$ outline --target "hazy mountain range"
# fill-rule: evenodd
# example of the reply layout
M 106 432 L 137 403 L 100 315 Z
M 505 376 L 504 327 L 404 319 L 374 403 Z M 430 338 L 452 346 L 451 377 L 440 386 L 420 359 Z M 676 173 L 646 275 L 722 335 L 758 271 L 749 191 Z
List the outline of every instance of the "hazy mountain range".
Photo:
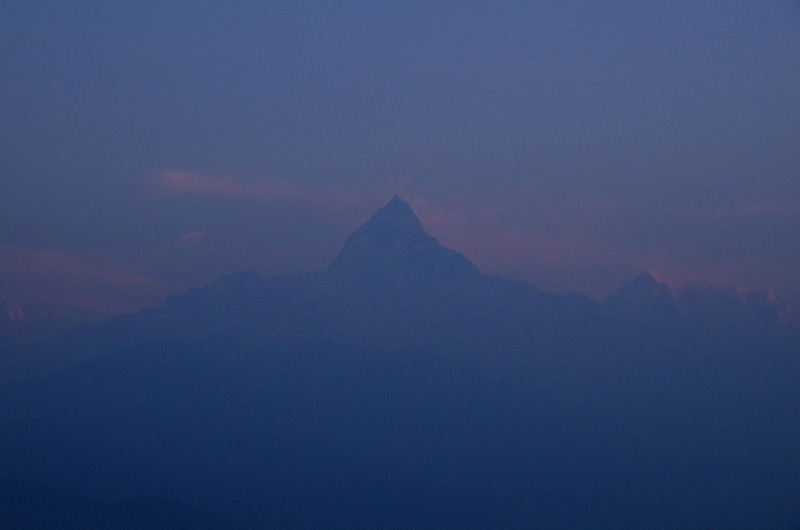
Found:
M 623 286 L 603 304 L 579 295 L 548 294 L 526 283 L 485 275 L 464 257 L 427 234 L 407 203 L 397 196 L 352 234 L 326 271 L 268 278 L 252 272 L 237 273 L 171 298 L 165 305 L 98 324 L 49 333 L 43 340 L 19 343 L 19 313 L 9 309 L 2 318 L 5 383 L 0 389 L 0 465 L 4 471 L 0 523 L 6 528 L 796 528 L 800 522 L 800 391 L 800 318 L 792 305 L 772 295 L 709 285 L 670 288 L 646 273 Z

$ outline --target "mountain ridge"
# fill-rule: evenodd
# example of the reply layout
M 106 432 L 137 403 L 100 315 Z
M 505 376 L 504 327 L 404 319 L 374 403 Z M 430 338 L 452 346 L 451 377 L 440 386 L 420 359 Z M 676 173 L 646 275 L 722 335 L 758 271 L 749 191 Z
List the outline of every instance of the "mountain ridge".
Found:
M 620 318 L 632 318 L 647 325 L 662 325 L 673 326 L 681 322 L 720 326 L 750 327 L 765 326 L 775 329 L 783 328 L 800 330 L 800 313 L 787 301 L 773 294 L 749 290 L 727 285 L 718 285 L 707 282 L 697 282 L 669 285 L 648 272 L 619 287 L 603 305 L 606 311 Z
M 44 365 L 54 369 L 140 341 L 163 339 L 190 341 L 213 335 L 250 336 L 294 345 L 316 338 L 334 338 L 371 347 L 402 345 L 428 347 L 445 339 L 463 343 L 463 353 L 482 365 L 488 365 L 484 352 L 498 336 L 504 355 L 493 355 L 492 370 L 513 371 L 527 363 L 516 353 L 527 343 L 529 351 L 543 348 L 536 344 L 547 344 L 552 351 L 590 350 L 593 335 L 602 343 L 613 329 L 639 329 L 642 334 L 685 340 L 688 335 L 746 337 L 767 333 L 798 334 L 800 320 L 791 306 L 771 295 L 731 290 L 672 290 L 647 272 L 619 288 L 604 304 L 583 296 L 547 293 L 526 282 L 485 275 L 461 254 L 447 248 L 427 233 L 408 203 L 397 195 L 349 236 L 326 271 L 292 274 L 267 278 L 252 270 L 226 275 L 204 286 L 171 296 L 162 306 L 118 317 L 100 325 L 83 326 L 52 337 L 39 345 L 17 347 L 6 337 L 5 375 L 0 380 L 10 380 L 35 373 Z M 53 356 L 51 344 L 70 344 L 70 355 Z
M 505 298 L 508 310 L 511 299 L 527 299 L 526 306 L 550 307 L 554 312 L 570 313 L 570 305 L 580 306 L 579 313 L 595 312 L 611 319 L 631 319 L 646 327 L 673 326 L 693 322 L 712 326 L 715 311 L 723 313 L 737 325 L 800 329 L 800 309 L 776 295 L 706 284 L 671 287 L 648 272 L 621 286 L 605 302 L 597 303 L 580 294 L 563 295 L 547 293 L 524 281 L 513 281 L 484 274 L 462 254 L 447 248 L 427 232 L 407 201 L 396 195 L 367 221 L 353 231 L 324 271 L 292 274 L 266 278 L 254 271 L 245 271 L 226 275 L 203 286 L 170 296 L 163 306 L 144 310 L 141 314 L 151 314 L 183 306 L 188 311 L 203 299 L 219 304 L 217 313 L 246 311 L 236 303 L 243 300 L 253 315 L 242 315 L 243 321 L 273 318 L 283 310 L 285 314 L 305 308 L 309 313 L 332 312 L 337 302 L 351 307 L 366 299 L 379 312 L 393 310 L 411 311 L 415 304 L 426 304 L 429 312 L 443 313 L 449 304 L 465 307 L 471 304 L 489 306 Z M 54 336 L 83 321 L 75 316 L 14 321 L 10 314 L 0 314 L 0 340 L 10 343 L 31 342 Z M 141 320 L 135 313 L 112 319 L 112 323 Z M 84 321 L 92 323 L 100 320 L 94 315 Z M 192 327 L 201 330 L 209 326 L 197 324 Z M 282 296 L 287 298 L 280 303 L 276 301 Z
M 334 270 L 266 278 L 255 272 L 236 273 L 171 298 L 162 306 L 69 332 L 17 351 L 24 358 L 54 363 L 46 378 L 39 372 L 0 387 L 0 466 L 15 506 L 5 510 L 0 500 L 0 526 L 60 530 L 58 518 L 40 518 L 42 506 L 66 505 L 73 527 L 89 528 L 108 506 L 123 507 L 136 521 L 197 519 L 255 530 L 261 528 L 500 528 L 772 528 L 790 530 L 799 519 L 800 431 L 791 412 L 800 408 L 800 334 L 776 331 L 770 320 L 718 322 L 705 297 L 679 308 L 666 287 L 647 274 L 620 288 L 613 302 L 600 304 L 580 295 L 550 295 L 528 284 L 485 275 L 427 235 L 407 204 L 395 201 L 348 241 Z M 371 278 L 361 278 L 362 258 L 380 271 Z M 738 298 L 715 298 L 739 317 Z M 35 495 L 16 485 L 31 482 Z M 141 505 L 141 496 L 158 500 Z

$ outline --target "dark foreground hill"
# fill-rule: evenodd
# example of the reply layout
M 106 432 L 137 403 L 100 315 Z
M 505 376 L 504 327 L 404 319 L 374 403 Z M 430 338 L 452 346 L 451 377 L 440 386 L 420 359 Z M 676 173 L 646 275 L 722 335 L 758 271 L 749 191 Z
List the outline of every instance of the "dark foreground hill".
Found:
M 0 466 L 6 502 L 0 504 L 0 526 L 15 528 L 242 528 L 796 528 L 800 520 L 800 389 L 800 342 L 787 309 L 769 298 L 733 293 L 670 293 L 650 277 L 637 278 L 603 306 L 579 296 L 553 296 L 525 284 L 482 275 L 470 262 L 426 234 L 406 203 L 397 197 L 349 237 L 341 253 L 324 273 L 265 279 L 253 273 L 236 274 L 173 298 L 164 306 L 34 345 L 26 353 L 70 360 L 73 366 L 41 378 L 0 388 Z

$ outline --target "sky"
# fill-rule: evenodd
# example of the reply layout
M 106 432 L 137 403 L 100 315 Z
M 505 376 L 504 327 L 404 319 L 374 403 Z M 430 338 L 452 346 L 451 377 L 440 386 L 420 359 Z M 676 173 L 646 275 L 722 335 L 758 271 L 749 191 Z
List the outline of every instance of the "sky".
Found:
M 726 283 L 800 298 L 800 2 L 793 0 L 555 1 L 371 2 L 131 2 L 4 0 L 0 12 L 0 300 L 30 300 L 119 314 L 162 302 L 165 296 L 240 270 L 254 269 L 267 275 L 326 269 L 348 234 L 397 193 L 409 201 L 428 231 L 447 246 L 463 253 L 484 272 L 524 280 L 551 292 L 580 292 L 601 301 L 622 283 L 649 269 L 665 278 Z

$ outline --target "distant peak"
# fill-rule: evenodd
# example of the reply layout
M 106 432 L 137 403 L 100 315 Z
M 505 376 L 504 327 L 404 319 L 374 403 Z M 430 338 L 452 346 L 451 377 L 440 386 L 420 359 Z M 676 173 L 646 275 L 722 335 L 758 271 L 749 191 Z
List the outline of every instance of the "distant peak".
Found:
M 613 303 L 625 300 L 638 304 L 644 302 L 651 303 L 656 300 L 666 301 L 667 300 L 672 300 L 672 295 L 667 285 L 658 279 L 650 270 L 641 274 L 629 282 L 619 287 L 608 301 Z
M 398 194 L 395 194 L 383 208 L 395 208 L 409 211 L 413 214 L 412 210 L 409 203 Z
M 390 201 L 373 215 L 368 222 L 363 225 L 351 235 L 351 239 L 358 236 L 367 236 L 380 246 L 388 246 L 402 239 L 412 237 L 427 236 L 421 223 L 409 204 L 398 195 L 394 195 Z
M 412 209 L 409 203 L 397 194 L 395 194 L 387 204 L 379 210 L 375 214 L 370 221 L 379 220 L 387 217 L 398 218 L 403 218 L 413 222 L 418 225 L 420 230 L 424 231 L 418 218 Z
M 328 268 L 330 272 L 366 277 L 404 277 L 422 274 L 436 270 L 463 270 L 478 271 L 462 255 L 440 245 L 436 239 L 426 233 L 420 221 L 408 203 L 398 195 L 394 195 L 388 203 L 380 209 L 363 225 L 354 231 L 347 239 L 341 251 Z

